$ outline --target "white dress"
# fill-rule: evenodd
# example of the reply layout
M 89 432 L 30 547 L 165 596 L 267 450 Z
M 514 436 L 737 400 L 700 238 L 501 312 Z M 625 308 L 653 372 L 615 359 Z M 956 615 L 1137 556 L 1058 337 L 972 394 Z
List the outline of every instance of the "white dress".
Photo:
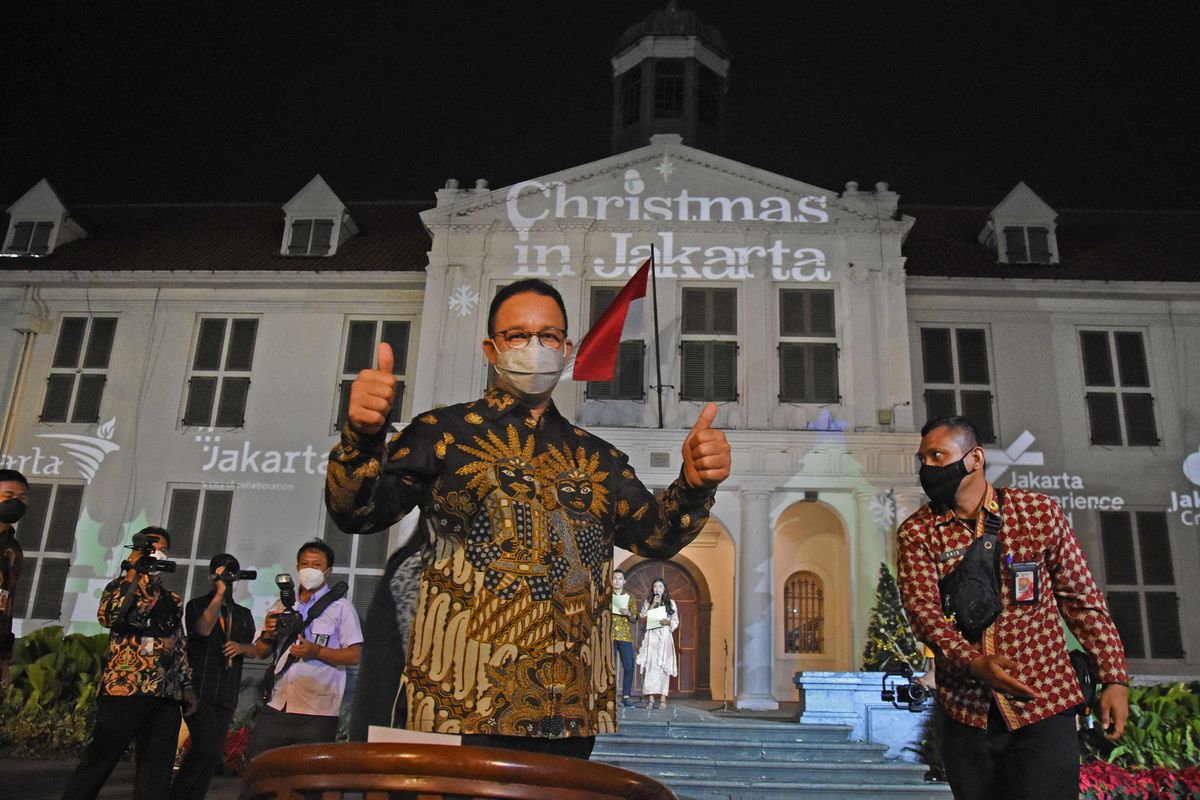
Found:
M 643 684 L 642 689 L 644 695 L 667 695 L 670 678 L 678 675 L 678 667 L 672 634 L 679 626 L 677 607 L 673 602 L 673 612 L 667 618 L 669 626 L 646 630 L 636 661 L 643 675 Z M 649 605 L 643 604 L 643 612 Z

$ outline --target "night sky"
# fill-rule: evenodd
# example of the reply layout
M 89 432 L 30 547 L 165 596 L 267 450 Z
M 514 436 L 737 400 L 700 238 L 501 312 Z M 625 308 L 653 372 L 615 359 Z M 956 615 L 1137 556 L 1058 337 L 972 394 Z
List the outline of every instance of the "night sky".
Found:
M 600 2 L 426 2 L 306 4 L 209 3 L 184 10 L 175 3 L 24 3 L 3 12 L 0 87 L 0 209 L 45 176 L 69 203 L 284 201 L 320 171 L 344 200 L 427 199 L 451 176 L 470 186 L 481 176 L 497 187 L 608 156 L 612 99 L 608 57 L 622 31 L 666 3 L 607 0 Z M 1200 196 L 1200 50 L 1193 38 L 1196 4 L 1089 4 L 773 2 L 681 1 L 724 34 L 733 57 L 726 156 L 837 192 L 851 179 L 867 187 L 885 179 L 907 204 L 994 205 L 1020 179 L 1056 208 L 1197 209 Z

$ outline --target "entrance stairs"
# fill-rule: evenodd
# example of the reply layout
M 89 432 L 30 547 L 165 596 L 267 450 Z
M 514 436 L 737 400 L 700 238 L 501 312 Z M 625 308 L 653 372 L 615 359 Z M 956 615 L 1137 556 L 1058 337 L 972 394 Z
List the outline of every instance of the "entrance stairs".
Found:
M 681 800 L 773 800 L 778 797 L 805 800 L 946 800 L 952 797 L 948 785 L 924 781 L 925 766 L 885 757 L 884 745 L 848 741 L 848 726 L 801 724 L 791 721 L 747 718 L 735 713 L 708 713 L 693 702 L 682 701 L 661 710 L 622 707 L 618 733 L 598 736 L 592 759 L 650 776 L 670 786 Z

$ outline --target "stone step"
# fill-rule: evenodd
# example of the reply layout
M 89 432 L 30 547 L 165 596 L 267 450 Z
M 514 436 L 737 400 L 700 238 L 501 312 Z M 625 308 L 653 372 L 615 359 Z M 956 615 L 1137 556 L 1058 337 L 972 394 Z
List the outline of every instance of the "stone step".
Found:
M 719 740 L 806 743 L 846 743 L 851 729 L 847 726 L 823 724 L 809 724 L 766 722 L 714 721 L 646 720 L 625 718 L 620 719 L 616 736 L 629 735 L 644 737 L 679 739 L 715 739 Z
M 653 753 L 672 758 L 701 756 L 706 753 L 727 760 L 820 762 L 843 763 L 881 762 L 887 749 L 884 745 L 867 742 L 794 742 L 764 741 L 754 738 L 741 741 L 711 738 L 671 738 L 656 736 L 626 734 L 598 736 L 593 756 L 602 760 L 624 756 Z
M 719 781 L 729 787 L 778 783 L 823 785 L 872 786 L 879 788 L 907 785 L 923 785 L 926 768 L 922 765 L 898 761 L 848 764 L 795 761 L 742 761 L 712 758 L 704 755 L 663 757 L 656 754 L 599 758 L 595 759 L 655 778 L 671 786 L 676 779 Z
M 947 784 L 927 782 L 923 785 L 865 786 L 842 783 L 830 784 L 796 783 L 769 783 L 735 786 L 715 781 L 679 779 L 674 781 L 665 781 L 681 800 L 806 800 L 926 800 L 950 800 L 952 795 Z

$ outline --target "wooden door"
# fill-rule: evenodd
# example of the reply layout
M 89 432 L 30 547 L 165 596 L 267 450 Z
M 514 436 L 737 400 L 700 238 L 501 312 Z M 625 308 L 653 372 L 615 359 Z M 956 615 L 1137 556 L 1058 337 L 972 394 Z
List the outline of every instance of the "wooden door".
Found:
M 679 676 L 671 680 L 670 695 L 687 698 L 695 696 L 697 691 L 699 624 L 699 593 L 695 582 L 686 569 L 670 561 L 649 560 L 638 563 L 627 571 L 626 590 L 636 597 L 639 605 L 652 594 L 652 585 L 655 580 L 663 578 L 673 601 L 676 605 L 680 623 L 673 636 L 678 660 Z M 642 694 L 640 670 L 635 677 L 635 693 Z M 644 626 L 639 623 L 636 637 L 639 647 L 644 631 Z

